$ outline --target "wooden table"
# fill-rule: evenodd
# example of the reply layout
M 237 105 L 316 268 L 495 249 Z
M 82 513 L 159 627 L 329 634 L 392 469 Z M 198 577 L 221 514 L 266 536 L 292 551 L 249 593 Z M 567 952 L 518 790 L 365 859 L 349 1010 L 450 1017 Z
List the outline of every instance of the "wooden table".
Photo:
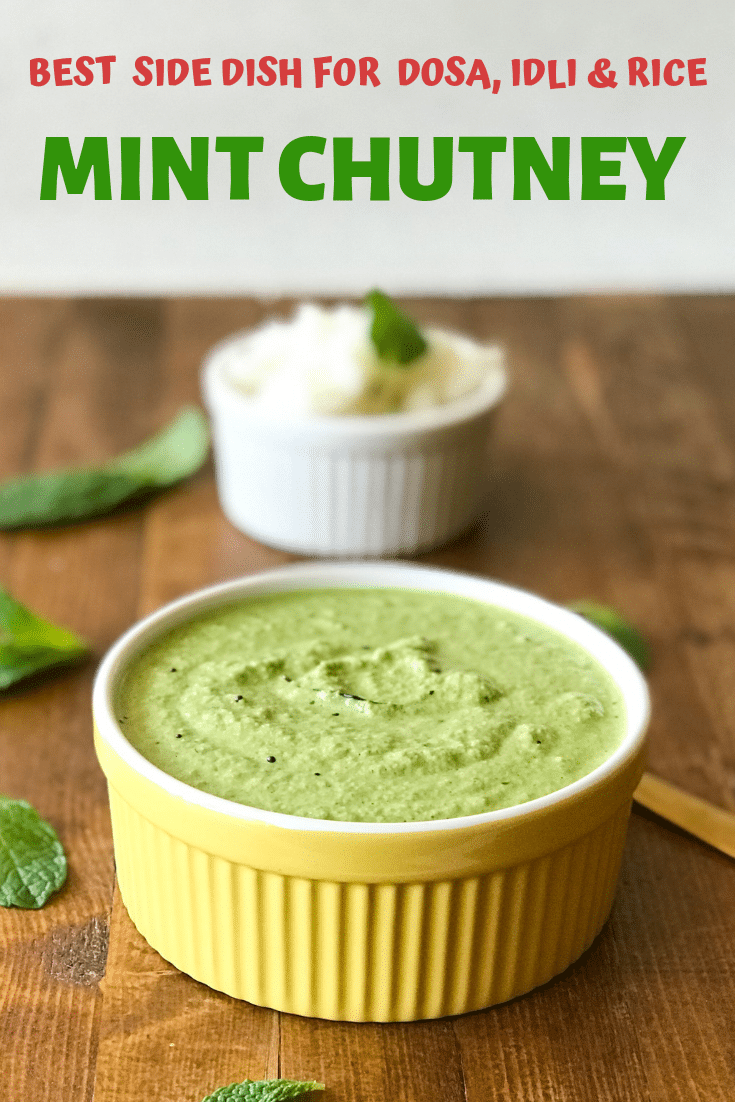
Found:
M 581 961 L 544 988 L 496 1009 L 434 1023 L 357 1025 L 301 1019 L 244 1004 L 199 985 L 164 962 L 136 933 L 116 892 L 106 791 L 92 748 L 89 700 L 94 661 L 6 694 L 0 700 L 0 791 L 30 800 L 61 836 L 71 864 L 68 884 L 42 911 L 0 911 L 0 1099 L 4 1102 L 197 1102 L 214 1087 L 243 1078 L 296 1077 L 324 1079 L 329 1089 L 324 1102 L 496 1102 L 731 1101 L 735 1096 L 735 862 L 646 814 L 635 812 L 613 918 Z M 591 596 L 618 608 L 642 628 L 653 649 L 651 767 L 660 775 L 731 810 L 735 801 L 735 298 L 582 298 L 550 300 L 423 300 L 411 304 L 415 316 L 506 343 L 514 381 L 498 421 L 495 466 L 486 521 L 469 535 L 423 559 L 520 584 L 558 601 Z M 0 474 L 101 459 L 136 443 L 197 396 L 201 355 L 218 338 L 289 304 L 234 300 L 86 300 L 5 300 L 0 306 Z M 290 556 L 256 544 L 224 521 L 210 469 L 149 504 L 94 523 L 0 537 L 0 582 L 35 609 L 88 637 L 99 655 L 134 620 L 187 590 L 286 561 Z

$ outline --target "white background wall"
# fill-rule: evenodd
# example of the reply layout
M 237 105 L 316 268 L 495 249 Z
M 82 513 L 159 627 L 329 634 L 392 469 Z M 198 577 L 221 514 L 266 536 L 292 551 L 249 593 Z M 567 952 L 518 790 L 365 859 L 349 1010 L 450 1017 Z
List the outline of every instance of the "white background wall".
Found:
M 491 4 L 484 0 L 372 0 L 369 4 L 346 0 L 130 0 L 101 4 L 96 0 L 37 0 L 4 23 L 0 94 L 0 291 L 47 292 L 360 293 L 375 283 L 393 292 L 526 293 L 603 289 L 722 290 L 735 288 L 735 139 L 732 119 L 735 43 L 735 8 L 730 0 L 621 0 L 603 7 L 584 1 Z M 391 202 L 369 202 L 367 181 L 356 181 L 353 203 L 331 201 L 328 173 L 325 201 L 304 204 L 287 197 L 277 182 L 278 153 L 287 140 L 307 133 L 355 136 L 355 157 L 367 157 L 369 135 L 419 135 L 428 153 L 434 134 L 534 135 L 550 156 L 552 135 L 572 137 L 572 200 L 549 203 L 538 188 L 530 202 L 512 201 L 512 156 L 496 156 L 493 201 L 471 201 L 471 156 L 457 156 L 453 190 L 441 201 L 420 204 L 400 195 L 395 167 Z M 45 203 L 38 200 L 45 136 L 68 135 L 77 154 L 84 135 L 107 135 L 115 151 L 120 135 L 141 135 L 144 149 L 143 200 L 125 203 L 115 198 L 114 157 L 112 202 L 94 201 L 91 191 Z M 645 201 L 643 178 L 630 151 L 624 156 L 622 181 L 629 185 L 625 202 L 581 202 L 578 143 L 581 135 L 647 135 L 656 153 L 666 135 L 686 135 L 686 143 L 669 174 L 664 202 Z M 144 53 L 156 57 L 212 57 L 214 74 L 222 57 L 299 56 L 305 61 L 305 85 L 301 90 L 244 86 L 138 88 L 131 80 L 134 58 Z M 191 135 L 211 136 L 210 200 L 187 201 L 174 183 L 171 202 L 152 202 L 145 153 L 150 135 L 173 135 L 187 153 Z M 481 57 L 503 84 L 497 96 L 474 87 L 397 87 L 399 57 Z M 82 88 L 30 87 L 28 58 L 116 54 L 112 84 Z M 633 55 L 668 58 L 707 57 L 707 88 L 628 88 L 626 59 Z M 319 55 L 378 57 L 382 87 L 314 90 L 309 59 Z M 214 136 L 230 134 L 263 134 L 266 151 L 254 158 L 249 202 L 228 200 L 227 156 L 213 154 Z M 533 88 L 510 88 L 511 57 L 578 58 L 577 88 L 550 92 L 545 80 Z M 615 90 L 594 90 L 585 75 L 601 56 L 611 58 L 620 83 Z

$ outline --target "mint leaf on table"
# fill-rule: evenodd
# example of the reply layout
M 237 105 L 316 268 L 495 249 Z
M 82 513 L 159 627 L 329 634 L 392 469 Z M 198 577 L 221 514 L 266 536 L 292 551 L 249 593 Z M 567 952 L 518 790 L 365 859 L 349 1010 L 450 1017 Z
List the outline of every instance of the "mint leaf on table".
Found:
M 75 634 L 40 617 L 18 602 L 6 591 L 0 587 L 0 690 L 5 689 L 16 682 L 42 670 L 77 660 L 88 653 L 88 645 Z
M 50 895 L 64 884 L 67 873 L 67 864 L 63 848 L 53 828 L 41 818 L 27 801 L 0 796 L 0 906 L 37 909 L 44 905 Z
M 207 422 L 202 412 L 196 407 L 185 407 L 164 429 L 134 449 L 130 450 L 108 464 L 108 470 L 127 477 L 145 479 L 149 485 L 156 487 L 166 487 L 194 473 L 202 466 L 209 450 L 209 432 Z
M 649 649 L 645 641 L 635 628 L 612 609 L 592 601 L 580 600 L 571 603 L 567 606 L 600 628 L 617 641 L 644 672 L 648 669 L 650 662 Z
M 324 1083 L 309 1081 L 294 1081 L 282 1079 L 276 1080 L 246 1081 L 219 1088 L 201 1102 L 277 1102 L 324 1089 Z
M 209 433 L 206 419 L 197 407 L 186 407 L 162 431 L 139 446 L 96 468 L 73 468 L 12 478 L 0 484 L 0 529 L 43 526 L 90 518 L 109 511 L 127 500 L 168 487 L 194 473 L 205 461 L 209 446 Z
M 378 290 L 373 290 L 366 297 L 366 302 L 373 310 L 373 319 L 370 334 L 372 342 L 380 358 L 386 360 L 392 360 L 405 366 L 423 354 L 428 348 L 427 342 L 411 319 L 396 306 L 388 296 Z

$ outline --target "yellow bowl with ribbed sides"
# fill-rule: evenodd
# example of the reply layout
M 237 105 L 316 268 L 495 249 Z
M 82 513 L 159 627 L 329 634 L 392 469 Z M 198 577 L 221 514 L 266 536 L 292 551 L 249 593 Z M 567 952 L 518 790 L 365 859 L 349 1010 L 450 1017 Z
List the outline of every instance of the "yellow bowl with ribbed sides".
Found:
M 432 1018 L 485 1008 L 526 992 L 566 969 L 590 945 L 609 914 L 619 872 L 632 796 L 642 772 L 648 699 L 645 682 L 633 662 L 612 640 L 575 614 L 525 592 L 481 578 L 408 564 L 351 562 L 292 565 L 206 589 L 172 603 L 132 628 L 103 659 L 94 688 L 95 739 L 99 760 L 108 779 L 118 877 L 123 900 L 137 929 L 166 960 L 207 985 L 253 1003 L 301 1015 L 356 1021 L 394 1021 Z M 221 604 L 277 591 L 345 586 L 420 589 L 461 595 L 527 615 L 578 642 L 609 672 L 621 690 L 627 715 L 624 739 L 612 756 L 589 775 L 550 795 L 506 809 L 442 821 L 376 824 L 315 820 L 255 809 L 206 794 L 170 777 L 144 759 L 125 738 L 115 718 L 113 703 L 122 672 L 139 652 L 176 624 Z

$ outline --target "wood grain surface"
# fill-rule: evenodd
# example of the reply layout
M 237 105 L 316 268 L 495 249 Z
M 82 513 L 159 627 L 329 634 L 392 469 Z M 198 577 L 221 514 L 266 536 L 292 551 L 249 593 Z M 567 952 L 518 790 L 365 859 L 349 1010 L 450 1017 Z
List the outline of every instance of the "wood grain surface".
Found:
M 504 1006 L 454 1019 L 398 1025 L 354 1025 L 301 1019 L 240 1003 L 196 983 L 167 964 L 137 934 L 116 891 L 105 786 L 91 747 L 90 689 L 95 662 L 9 690 L 0 699 L 0 792 L 30 800 L 58 831 L 70 859 L 69 883 L 42 911 L 0 911 L 0 1100 L 9 1102 L 198 1102 L 216 1086 L 248 1077 L 318 1078 L 327 1082 L 326 1102 L 639 1102 L 730 1102 L 735 1096 L 735 862 L 646 813 L 633 814 L 620 887 L 611 920 L 582 960 L 546 987 Z M 415 317 L 506 343 L 513 382 L 497 423 L 487 516 L 469 535 L 421 559 L 503 579 L 560 601 L 589 596 L 614 606 L 639 626 L 653 648 L 651 767 L 659 775 L 724 808 L 735 808 L 735 298 L 576 298 L 545 300 L 421 300 L 408 303 Z M 14 300 L 0 301 L 0 475 L 102 459 L 136 443 L 198 395 L 198 369 L 204 351 L 216 340 L 290 304 L 235 300 Z M 89 524 L 0 536 L 0 581 L 19 599 L 91 640 L 96 658 L 138 617 L 190 589 L 287 561 L 291 556 L 257 544 L 231 527 L 219 510 L 210 466 L 194 479 L 147 504 Z

